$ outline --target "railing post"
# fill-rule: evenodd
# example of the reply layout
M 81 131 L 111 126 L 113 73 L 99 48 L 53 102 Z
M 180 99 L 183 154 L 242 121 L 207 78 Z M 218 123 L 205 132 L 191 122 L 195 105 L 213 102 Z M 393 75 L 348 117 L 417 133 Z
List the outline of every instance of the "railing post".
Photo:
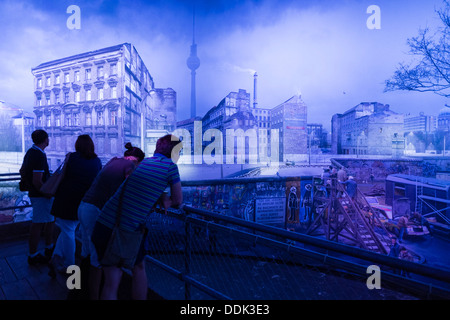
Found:
M 191 250 L 191 225 L 189 221 L 188 220 L 190 219 L 185 219 L 185 253 L 184 257 L 185 263 L 185 275 L 190 275 Z M 191 286 L 189 282 L 184 280 L 185 284 L 185 300 L 190 300 L 191 298 Z

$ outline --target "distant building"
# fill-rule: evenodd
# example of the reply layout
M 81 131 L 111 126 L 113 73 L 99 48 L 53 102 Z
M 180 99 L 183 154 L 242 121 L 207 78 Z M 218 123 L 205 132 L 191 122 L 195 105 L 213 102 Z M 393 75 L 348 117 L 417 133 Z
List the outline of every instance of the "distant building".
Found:
M 270 110 L 271 129 L 279 129 L 279 153 L 280 161 L 284 162 L 289 161 L 297 162 L 306 161 L 307 157 L 307 107 L 299 95 L 295 95 L 286 101 Z
M 35 117 L 33 113 L 27 112 L 20 108 L 4 101 L 0 100 L 0 151 L 15 152 L 24 152 L 32 146 L 31 134 L 34 130 L 34 121 Z
M 404 133 L 411 132 L 427 132 L 427 133 L 435 131 L 437 126 L 436 116 L 425 115 L 422 111 L 418 116 L 405 115 L 404 120 Z
M 327 130 L 324 129 L 322 124 L 313 123 L 309 123 L 308 125 L 307 123 L 307 131 L 308 139 L 313 147 L 322 148 L 326 148 L 328 145 L 327 138 L 328 140 L 328 134 Z M 308 143 L 309 146 L 309 142 Z
M 254 117 L 255 117 L 256 123 L 257 128 L 262 129 L 270 129 L 270 109 L 266 109 L 257 107 L 256 108 L 252 108 L 251 111 Z
M 403 154 L 404 146 L 403 130 L 404 119 L 403 115 L 390 110 L 389 105 L 376 102 L 369 103 L 363 102 L 345 112 L 344 114 L 335 114 L 332 118 L 332 152 L 339 154 L 374 155 L 389 155 L 398 156 Z
M 251 162 L 249 155 L 257 154 L 258 160 L 263 162 L 268 161 L 306 161 L 307 147 L 307 136 L 306 129 L 307 107 L 300 96 L 294 96 L 278 106 L 272 109 L 257 107 L 257 102 L 250 108 L 250 94 L 241 88 L 237 92 L 230 92 L 219 104 L 208 111 L 203 118 L 192 118 L 177 122 L 177 129 L 186 129 L 190 134 L 192 143 L 196 126 L 201 126 L 203 135 L 208 129 L 217 129 L 222 133 L 223 139 L 224 156 L 227 151 L 226 138 L 227 130 L 237 133 L 240 128 L 246 134 L 245 163 Z M 278 158 L 274 160 L 272 152 L 272 142 L 271 129 L 277 129 L 279 134 L 274 138 L 274 145 L 278 146 Z M 229 151 L 234 150 L 235 159 L 241 156 L 237 150 L 237 137 L 233 147 Z M 203 141 L 203 149 L 211 142 Z M 191 153 L 195 152 L 192 147 Z M 252 131 L 256 135 L 251 135 Z
M 81 134 L 89 134 L 94 141 L 97 153 L 104 163 L 114 156 L 123 155 L 125 142 L 129 142 L 143 149 L 147 156 L 151 155 L 155 132 L 161 135 L 174 129 L 176 122 L 176 92 L 171 89 L 155 89 L 153 79 L 134 46 L 128 43 L 122 44 L 43 63 L 31 70 L 34 76 L 36 127 L 46 130 L 50 137 L 50 144 L 46 151 L 50 166 L 53 170 L 62 160 L 67 152 L 73 151 L 76 138 Z
M 438 124 L 437 126 L 438 130 L 445 131 L 450 131 L 450 106 L 446 105 L 445 107 L 440 110 L 438 117 Z
M 250 94 L 245 91 L 247 90 L 239 89 L 238 92 L 231 92 L 224 98 L 220 101 L 218 105 L 209 110 L 202 119 L 202 129 L 203 133 L 210 129 L 217 129 L 222 132 L 223 138 L 223 155 L 227 154 L 234 153 L 234 159 L 233 163 L 239 163 L 237 151 L 238 146 L 237 137 L 234 138 L 233 146 L 227 144 L 226 136 L 227 134 L 227 130 L 233 130 L 235 133 L 237 129 L 241 129 L 245 132 L 250 129 L 253 129 L 255 134 L 254 138 L 258 140 L 257 121 L 250 108 Z M 257 140 L 256 142 L 245 143 L 245 153 L 244 162 L 250 162 L 249 155 L 250 151 L 249 147 L 250 145 L 255 148 L 250 153 L 257 155 Z M 210 143 L 206 141 L 203 144 L 204 147 Z M 222 161 L 226 162 L 226 158 Z M 244 138 L 248 141 L 249 138 Z

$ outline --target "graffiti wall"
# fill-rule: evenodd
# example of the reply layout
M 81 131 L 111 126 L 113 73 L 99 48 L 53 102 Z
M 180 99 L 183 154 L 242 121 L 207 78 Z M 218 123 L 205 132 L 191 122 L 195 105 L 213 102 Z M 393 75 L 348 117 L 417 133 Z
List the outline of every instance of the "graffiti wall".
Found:
M 183 197 L 187 205 L 246 220 L 274 226 L 284 228 L 296 230 L 303 224 L 309 222 L 311 218 L 310 207 L 312 203 L 311 186 L 312 183 L 311 176 L 303 179 L 288 180 L 282 179 L 278 180 L 252 179 L 252 181 L 245 181 L 233 180 L 233 183 L 225 180 L 210 182 L 205 181 L 205 185 L 194 185 L 190 182 L 183 183 Z

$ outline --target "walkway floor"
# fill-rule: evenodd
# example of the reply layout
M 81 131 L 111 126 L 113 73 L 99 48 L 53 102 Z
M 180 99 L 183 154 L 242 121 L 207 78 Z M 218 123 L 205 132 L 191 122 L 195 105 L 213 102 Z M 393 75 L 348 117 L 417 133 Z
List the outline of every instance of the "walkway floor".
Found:
M 87 300 L 86 291 L 82 290 L 68 290 L 66 283 L 68 275 L 62 274 L 57 274 L 56 278 L 51 278 L 48 274 L 49 269 L 47 265 L 43 264 L 32 266 L 27 263 L 28 243 L 27 238 L 20 238 L 14 240 L 0 241 L 0 300 Z M 119 300 L 129 300 L 131 291 L 131 278 L 128 274 L 124 273 L 118 295 Z M 148 300 L 161 300 L 162 298 L 150 290 L 148 291 Z M 82 277 L 82 289 L 86 286 L 85 281 Z
M 44 265 L 30 266 L 27 261 L 28 244 L 26 239 L 19 239 L 17 240 L 0 243 L 0 300 L 63 300 L 67 299 L 69 291 L 66 285 L 66 280 L 63 275 L 59 275 L 53 280 L 48 274 L 48 266 Z

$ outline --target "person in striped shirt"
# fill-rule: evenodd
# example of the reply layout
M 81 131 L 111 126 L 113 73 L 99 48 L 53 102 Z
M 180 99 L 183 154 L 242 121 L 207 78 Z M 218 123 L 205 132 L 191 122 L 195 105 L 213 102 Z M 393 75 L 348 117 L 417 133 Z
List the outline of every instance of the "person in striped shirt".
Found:
M 172 135 L 166 135 L 158 140 L 153 157 L 145 158 L 114 194 L 105 204 L 98 218 L 92 234 L 92 241 L 95 246 L 100 263 L 105 252 L 114 227 L 121 194 L 123 189 L 122 202 L 122 208 L 120 222 L 120 228 L 130 231 L 141 232 L 151 211 L 157 202 L 161 203 L 165 209 L 181 205 L 182 201 L 181 181 L 176 163 L 183 145 L 178 138 Z M 143 262 L 145 254 L 143 239 L 133 270 L 132 293 L 132 299 L 147 299 L 147 279 Z M 103 266 L 105 281 L 101 295 L 101 299 L 117 299 L 117 293 L 122 275 L 122 269 L 118 266 Z M 170 186 L 170 197 L 164 192 L 167 186 Z

